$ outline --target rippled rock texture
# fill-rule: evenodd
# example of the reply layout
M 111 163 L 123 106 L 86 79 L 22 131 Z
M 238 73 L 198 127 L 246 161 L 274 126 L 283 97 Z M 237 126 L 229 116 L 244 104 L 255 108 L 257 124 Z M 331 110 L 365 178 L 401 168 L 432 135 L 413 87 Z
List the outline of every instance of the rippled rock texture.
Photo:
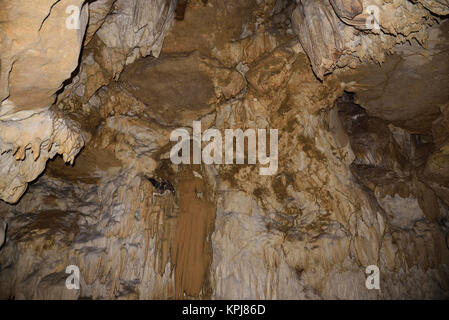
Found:
M 5 1 L 0 11 L 1 66 L 0 71 L 0 199 L 0 298 L 9 299 L 360 299 L 449 298 L 449 116 L 448 1 L 317 0 L 231 0 L 141 0 L 43 1 Z M 183 126 L 191 134 L 193 121 L 201 121 L 202 131 L 213 128 L 225 135 L 225 129 L 278 129 L 278 168 L 274 175 L 259 175 L 262 165 L 173 164 L 170 157 L 172 131 Z M 67 290 L 65 270 L 71 264 L 80 267 L 80 290 Z M 380 267 L 380 290 L 367 290 L 365 268 L 371 265 Z M 68 17 L 79 22 L 78 29 L 67 28 Z M 69 5 L 80 10 L 66 11 Z

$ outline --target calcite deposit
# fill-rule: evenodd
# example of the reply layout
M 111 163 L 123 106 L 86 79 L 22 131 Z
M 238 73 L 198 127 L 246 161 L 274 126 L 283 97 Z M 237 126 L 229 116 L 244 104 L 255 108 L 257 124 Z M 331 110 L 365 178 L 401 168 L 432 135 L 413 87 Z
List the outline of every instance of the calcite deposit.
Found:
M 422 299 L 449 298 L 449 23 L 449 1 L 445 0 L 131 0 L 64 0 L 2 1 L 0 12 L 0 299 Z M 250 143 L 244 144 L 245 164 L 197 163 L 175 165 L 171 159 L 172 131 L 182 128 L 193 140 L 193 148 L 204 147 L 195 144 L 193 121 L 201 121 L 202 130 L 215 129 L 224 136 L 227 129 L 277 129 L 277 170 L 271 175 L 259 174 L 265 164 L 248 162 Z M 80 289 L 68 289 L 66 267 L 75 265 L 80 271 Z M 380 269 L 379 289 L 367 286 L 367 267 Z M 267 135 L 268 151 L 276 151 Z

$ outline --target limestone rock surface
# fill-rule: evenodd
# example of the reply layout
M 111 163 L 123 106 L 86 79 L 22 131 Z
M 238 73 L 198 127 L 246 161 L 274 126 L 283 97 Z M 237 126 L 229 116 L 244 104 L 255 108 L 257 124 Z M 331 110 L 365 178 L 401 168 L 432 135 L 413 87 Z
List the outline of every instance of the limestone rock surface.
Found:
M 0 299 L 429 299 L 449 297 L 449 113 L 447 79 L 447 1 L 317 0 L 276 0 L 252 1 L 190 0 L 177 10 L 179 19 L 175 21 L 176 0 L 96 0 L 82 6 L 91 15 L 82 32 L 83 43 L 73 42 L 67 53 L 71 68 L 50 55 L 52 46 L 45 43 L 14 56 L 28 62 L 30 76 L 43 78 L 17 99 L 20 84 L 6 57 L 15 51 L 2 51 L 2 107 L 0 117 L 0 201 L 0 242 L 6 229 L 6 240 L 0 248 Z M 202 130 L 217 129 L 223 137 L 227 129 L 278 129 L 278 166 L 273 175 L 259 175 L 264 164 L 223 165 L 217 164 L 173 164 L 170 157 L 172 131 L 181 127 L 192 135 L 194 120 L 201 122 Z M 37 1 L 32 3 L 44 31 L 58 15 L 58 6 L 69 1 Z M 28 56 L 48 49 L 49 70 L 58 74 L 58 85 L 47 86 L 41 64 L 32 64 Z M 366 289 L 366 266 L 378 266 L 381 273 L 380 291 Z M 68 290 L 65 285 L 68 265 L 78 266 L 81 278 L 80 290 Z M 24 35 L 0 20 L 1 38 Z M 26 9 L 21 1 L 2 9 L 2 16 Z M 80 50 L 84 46 L 79 61 L 72 61 L 71 49 Z M 53 37 L 59 51 L 68 38 Z M 44 95 L 39 86 L 49 88 Z

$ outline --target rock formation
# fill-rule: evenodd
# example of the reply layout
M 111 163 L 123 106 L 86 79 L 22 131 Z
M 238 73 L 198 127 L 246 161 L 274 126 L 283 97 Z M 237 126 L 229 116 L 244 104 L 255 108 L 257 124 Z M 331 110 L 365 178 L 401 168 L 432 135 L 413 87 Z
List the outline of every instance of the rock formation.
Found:
M 449 35 L 449 0 L 234 0 L 230 1 L 120 0 L 61 0 L 17 1 L 3 0 L 0 10 L 0 261 L 0 299 L 327 299 L 362 299 L 449 298 Z M 224 135 L 226 129 L 278 129 L 278 171 L 273 175 L 259 175 L 262 164 L 174 164 L 170 157 L 172 130 L 184 128 L 192 135 L 192 121 L 201 121 L 202 130 L 216 129 Z M 80 290 L 68 290 L 65 285 L 68 265 L 78 266 L 81 276 Z M 380 269 L 380 290 L 367 290 L 365 268 L 373 265 Z

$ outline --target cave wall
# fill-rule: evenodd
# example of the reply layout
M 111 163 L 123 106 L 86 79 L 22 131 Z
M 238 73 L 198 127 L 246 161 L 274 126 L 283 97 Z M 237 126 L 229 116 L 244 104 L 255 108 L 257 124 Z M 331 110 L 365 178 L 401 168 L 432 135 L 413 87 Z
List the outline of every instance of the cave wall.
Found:
M 8 223 L 6 241 L 0 252 L 0 298 L 33 299 L 168 299 L 177 298 L 248 299 L 380 299 L 448 297 L 449 253 L 447 234 L 449 226 L 448 153 L 447 23 L 441 17 L 449 13 L 448 1 L 382 1 L 378 0 L 336 1 L 246 1 L 189 0 L 183 18 L 174 22 L 176 0 L 100 0 L 87 3 L 80 1 L 37 1 L 31 6 L 7 0 L 1 11 L 0 33 L 7 49 L 1 55 L 0 157 L 2 164 L 0 218 Z M 178 127 L 191 128 L 193 120 L 200 120 L 204 129 L 271 128 L 279 129 L 279 168 L 274 176 L 259 176 L 260 165 L 173 165 L 169 158 L 171 130 Z M 67 17 L 64 5 L 80 6 L 81 26 L 77 31 L 59 27 Z M 76 264 L 81 270 L 81 290 L 65 289 L 65 267 Z M 381 271 L 381 290 L 366 290 L 366 266 L 377 265 Z M 379 29 L 366 29 L 370 5 L 380 9 Z M 159 192 L 149 178 L 163 179 L 173 184 L 174 192 Z M 30 19 L 25 32 L 19 19 Z

